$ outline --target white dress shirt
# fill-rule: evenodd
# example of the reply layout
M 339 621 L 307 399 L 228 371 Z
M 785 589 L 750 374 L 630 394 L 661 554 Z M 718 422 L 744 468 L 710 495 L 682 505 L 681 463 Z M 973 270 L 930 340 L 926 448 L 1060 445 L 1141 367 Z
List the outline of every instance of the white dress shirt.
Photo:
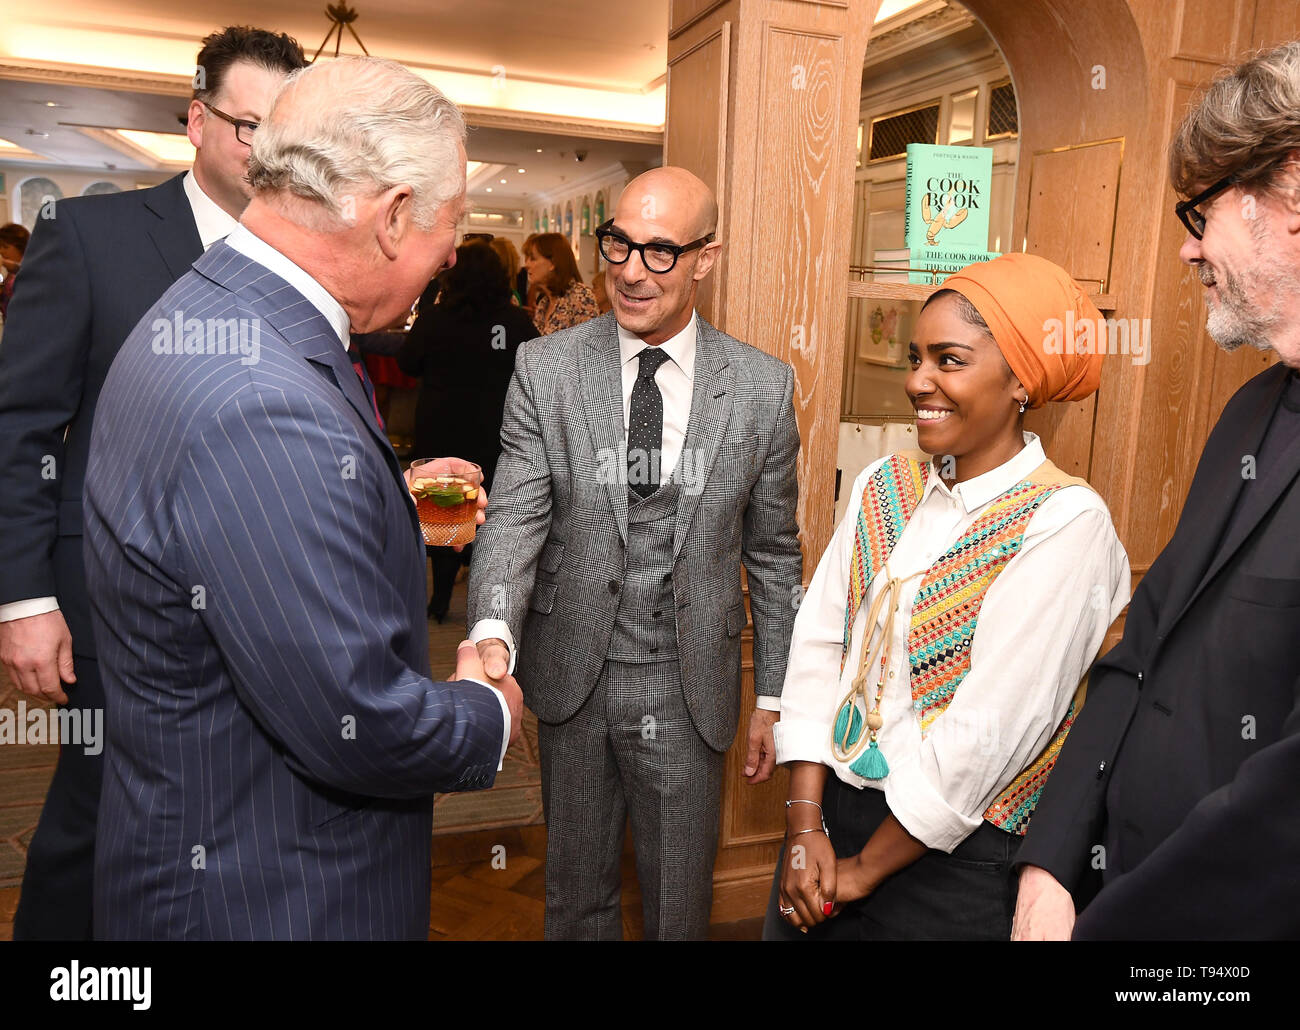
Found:
M 1130 595 L 1129 563 L 1102 499 L 1092 490 L 1074 485 L 1054 492 L 1029 519 L 1021 548 L 987 589 L 971 648 L 969 672 L 923 738 L 911 691 L 907 642 L 913 605 L 925 572 L 954 544 L 999 495 L 1031 474 L 1045 459 L 1038 437 L 1025 432 L 1025 448 L 1001 466 L 949 489 L 933 471 L 886 567 L 873 578 L 853 625 L 851 646 L 841 675 L 840 662 L 855 526 L 866 481 L 886 459 L 870 464 L 853 483 L 850 505 L 822 557 L 796 617 L 775 737 L 778 763 L 804 761 L 825 764 L 848 786 L 883 790 L 891 812 L 910 834 L 929 847 L 949 853 L 980 825 L 985 809 L 1042 751 L 1063 718 L 1079 682 Z M 888 671 L 880 706 L 883 723 L 876 739 L 890 771 L 881 781 L 867 781 L 831 755 L 831 734 L 837 709 L 856 675 L 867 635 L 867 610 L 890 578 L 915 577 L 904 584 L 894 617 Z M 872 637 L 885 630 L 883 604 Z M 867 682 L 873 697 L 877 674 L 872 669 Z
M 346 354 L 350 333 L 350 318 L 337 300 L 303 269 L 243 226 L 239 224 L 226 239 L 227 245 L 280 277 L 311 303 L 327 320 L 333 328 L 343 350 Z
M 192 212 L 201 242 L 205 252 L 214 243 L 228 236 L 239 224 L 238 219 L 227 212 L 208 196 L 199 185 L 192 168 L 183 178 L 183 187 Z
M 191 169 L 183 177 L 183 189 L 189 204 L 202 245 L 206 251 L 214 242 L 227 236 L 239 223 L 204 193 L 198 184 Z M 21 600 L 0 605 L 0 623 L 59 610 L 57 598 L 51 596 Z
M 661 393 L 663 404 L 663 417 L 660 468 L 660 482 L 668 482 L 681 456 L 691 409 L 698 328 L 696 315 L 692 312 L 691 318 L 683 330 L 658 346 L 671 360 L 662 363 L 655 373 L 655 382 Z M 628 435 L 632 391 L 639 371 L 641 351 L 650 346 L 622 326 L 618 326 L 623 402 L 624 440 Z

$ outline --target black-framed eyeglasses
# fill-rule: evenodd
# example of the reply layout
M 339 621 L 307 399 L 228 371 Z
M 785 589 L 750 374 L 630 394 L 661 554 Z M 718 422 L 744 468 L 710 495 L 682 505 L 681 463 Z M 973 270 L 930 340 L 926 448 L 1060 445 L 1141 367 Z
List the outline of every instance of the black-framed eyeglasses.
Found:
M 682 254 L 705 246 L 713 240 L 713 233 L 708 234 L 687 244 L 680 245 L 661 242 L 635 243 L 611 228 L 614 219 L 610 218 L 595 230 L 601 253 L 610 264 L 623 264 L 629 259 L 633 251 L 638 251 L 647 270 L 657 274 L 664 274 L 671 271 Z
M 1176 213 L 1190 234 L 1198 240 L 1202 239 L 1206 223 L 1205 215 L 1198 208 L 1221 192 L 1235 184 L 1235 176 L 1230 175 L 1223 178 L 1195 197 L 1177 203 L 1175 209 Z
M 200 101 L 211 112 L 234 126 L 237 140 L 244 145 L 251 146 L 253 139 L 253 135 L 258 128 L 260 123 L 237 119 L 205 101 Z

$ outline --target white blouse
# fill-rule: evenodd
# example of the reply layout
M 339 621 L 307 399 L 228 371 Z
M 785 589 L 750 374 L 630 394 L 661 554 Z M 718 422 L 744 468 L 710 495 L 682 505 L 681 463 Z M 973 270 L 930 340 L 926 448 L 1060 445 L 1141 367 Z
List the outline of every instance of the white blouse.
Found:
M 1033 473 L 1046 459 L 1037 436 L 1025 432 L 1025 448 L 1001 466 L 949 489 L 932 470 L 918 505 L 897 542 L 886 568 L 874 577 L 857 615 L 842 676 L 839 668 L 855 526 L 866 481 L 886 459 L 870 464 L 853 483 L 850 505 L 822 557 L 796 617 L 775 737 L 777 762 L 808 761 L 827 765 L 847 785 L 883 789 L 891 812 L 910 834 L 931 848 L 950 852 L 979 826 L 987 806 L 1041 753 L 1063 718 L 1079 682 L 1097 654 L 1105 633 L 1130 599 L 1130 566 L 1103 500 L 1092 490 L 1073 485 L 1055 491 L 1029 519 L 1021 548 L 987 589 L 971 647 L 969 672 L 923 738 L 910 690 L 907 641 L 913 604 L 927 570 L 955 543 L 998 496 Z M 838 705 L 859 669 L 868 610 L 889 579 L 917 576 L 904 584 L 895 616 L 877 740 L 891 771 L 880 781 L 867 781 L 831 755 L 831 733 Z M 868 672 L 867 688 L 873 698 L 878 672 Z M 886 615 L 882 607 L 873 636 L 883 633 Z

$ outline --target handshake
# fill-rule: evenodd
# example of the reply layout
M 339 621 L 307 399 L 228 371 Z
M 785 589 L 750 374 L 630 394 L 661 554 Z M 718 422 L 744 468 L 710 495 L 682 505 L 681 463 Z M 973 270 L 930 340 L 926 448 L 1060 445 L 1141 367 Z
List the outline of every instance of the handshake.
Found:
M 518 738 L 522 721 L 523 701 L 521 689 L 513 676 L 507 673 L 508 661 L 508 651 L 504 641 L 495 638 L 482 641 L 476 645 L 467 639 L 458 644 L 456 669 L 453 679 L 458 680 L 473 680 L 490 685 L 501 693 L 505 699 L 510 715 L 510 732 L 509 743 L 512 747 Z

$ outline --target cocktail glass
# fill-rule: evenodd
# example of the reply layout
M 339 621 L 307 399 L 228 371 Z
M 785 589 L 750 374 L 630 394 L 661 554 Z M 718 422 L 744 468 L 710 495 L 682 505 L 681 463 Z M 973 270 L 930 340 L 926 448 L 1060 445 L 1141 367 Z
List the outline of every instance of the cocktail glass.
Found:
M 482 471 L 479 466 L 457 459 L 422 459 L 411 463 L 408 487 L 415 499 L 421 530 L 426 544 L 432 546 L 448 546 L 468 544 L 475 539 L 479 492 L 482 488 Z

